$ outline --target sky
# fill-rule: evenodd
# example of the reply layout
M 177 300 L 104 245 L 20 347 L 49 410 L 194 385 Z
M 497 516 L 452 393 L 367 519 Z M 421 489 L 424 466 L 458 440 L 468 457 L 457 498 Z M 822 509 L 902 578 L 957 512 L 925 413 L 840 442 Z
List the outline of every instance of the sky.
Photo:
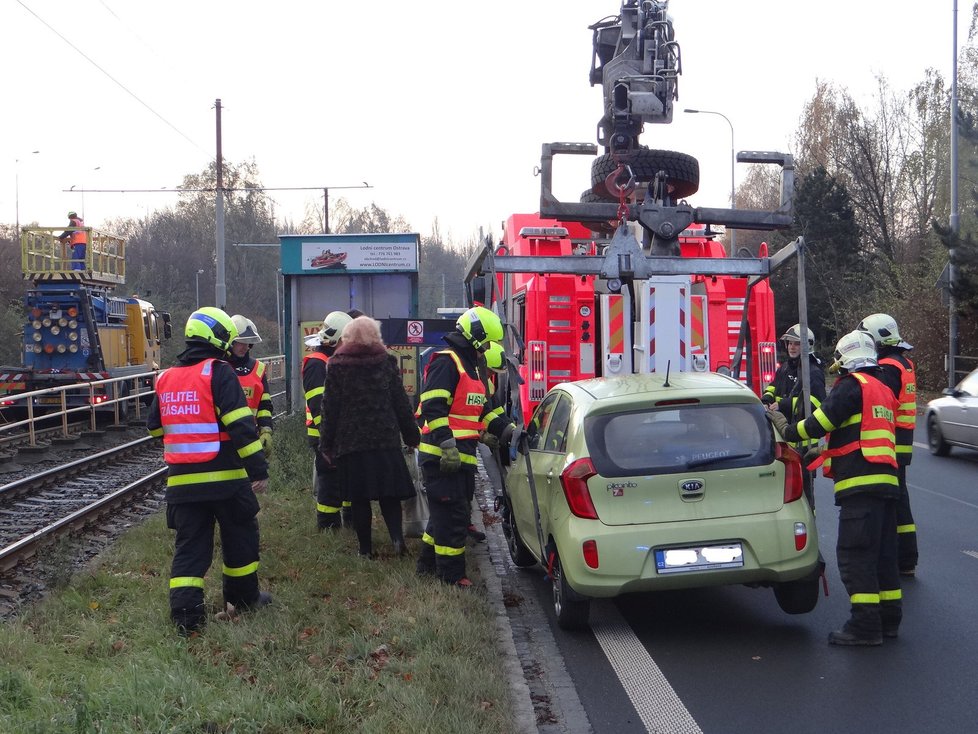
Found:
M 89 227 L 119 216 L 139 217 L 176 203 L 175 189 L 187 174 L 202 172 L 216 155 L 215 99 L 221 98 L 223 156 L 227 162 L 255 161 L 265 187 L 318 189 L 271 192 L 277 217 L 301 221 L 308 205 L 322 203 L 322 187 L 359 209 L 373 202 L 426 236 L 437 222 L 442 236 L 461 243 L 481 232 L 497 234 L 509 213 L 538 211 L 541 143 L 558 141 L 595 142 L 602 92 L 589 84 L 592 23 L 619 12 L 621 0 L 497 0 L 493 3 L 309 0 L 172 0 L 162 4 L 135 0 L 0 0 L 0 87 L 4 103 L 0 129 L 0 222 L 62 226 L 69 208 L 82 212 Z M 822 0 L 816 4 L 791 0 L 670 0 L 669 9 L 682 53 L 682 73 L 672 125 L 646 125 L 643 145 L 691 154 L 700 160 L 700 191 L 689 199 L 694 206 L 728 207 L 731 176 L 731 126 L 736 150 L 792 150 L 795 131 L 818 80 L 834 83 L 869 105 L 881 74 L 895 91 L 910 89 L 930 67 L 951 76 L 953 0 Z M 589 161 L 564 158 L 555 163 L 555 192 L 561 200 L 575 201 L 590 184 Z M 966 36 L 971 5 L 959 0 L 958 46 Z M 682 113 L 686 107 L 723 113 L 696 115 Z M 747 170 L 738 164 L 734 173 L 739 183 Z

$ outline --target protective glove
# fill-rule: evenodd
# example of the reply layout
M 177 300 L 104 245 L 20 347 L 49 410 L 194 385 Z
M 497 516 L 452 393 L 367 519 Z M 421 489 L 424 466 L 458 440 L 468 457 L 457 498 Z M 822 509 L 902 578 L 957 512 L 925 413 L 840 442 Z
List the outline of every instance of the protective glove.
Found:
M 803 457 L 803 465 L 807 468 L 810 464 L 818 459 L 822 452 L 822 447 L 816 446 L 806 451 Z
M 262 448 L 267 460 L 271 456 L 272 450 L 272 431 L 269 429 L 265 429 L 259 432 L 259 439 L 262 445 Z
M 458 472 L 461 466 L 461 457 L 454 438 L 442 442 L 440 446 L 442 450 L 442 454 L 439 467 L 441 472 L 448 474 Z
M 483 431 L 480 435 L 480 441 L 488 447 L 494 453 L 500 446 L 500 439 L 488 431 Z
M 765 392 L 761 397 L 761 401 L 766 405 L 772 405 L 775 401 L 775 397 L 771 393 Z
M 788 420 L 780 411 L 774 410 L 768 410 L 764 413 L 768 419 L 775 427 L 783 438 L 788 426 Z

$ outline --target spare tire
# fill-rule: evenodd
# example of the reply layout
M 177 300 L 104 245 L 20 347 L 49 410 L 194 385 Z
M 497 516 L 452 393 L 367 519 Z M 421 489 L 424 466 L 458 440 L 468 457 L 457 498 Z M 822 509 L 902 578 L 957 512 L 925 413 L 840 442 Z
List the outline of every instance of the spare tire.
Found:
M 615 231 L 616 223 L 612 220 L 601 220 L 597 221 L 584 221 L 581 223 L 588 227 L 594 232 L 604 234 L 611 234 Z M 590 190 L 586 190 L 580 195 L 580 203 L 616 203 L 616 201 L 611 199 L 609 193 L 603 196 L 599 193 Z
M 647 183 L 653 180 L 660 171 L 664 172 L 673 188 L 673 199 L 679 199 L 692 195 L 698 190 L 699 180 L 699 169 L 698 160 L 694 157 L 680 152 L 652 149 L 642 147 L 632 152 L 629 164 L 636 181 L 640 183 Z M 592 191 L 602 196 L 614 197 L 605 184 L 607 177 L 617 170 L 618 164 L 610 153 L 597 158 L 593 161 L 591 173 Z

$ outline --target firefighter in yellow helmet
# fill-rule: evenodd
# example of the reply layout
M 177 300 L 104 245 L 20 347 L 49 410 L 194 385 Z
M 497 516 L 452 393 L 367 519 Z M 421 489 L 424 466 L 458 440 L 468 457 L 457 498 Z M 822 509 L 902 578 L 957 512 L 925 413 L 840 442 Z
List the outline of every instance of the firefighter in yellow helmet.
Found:
M 321 406 L 328 360 L 339 344 L 343 329 L 353 320 L 348 314 L 341 311 L 332 311 L 326 315 L 319 331 L 306 339 L 306 345 L 312 347 L 312 351 L 303 358 L 301 371 L 306 407 L 307 442 L 314 454 L 313 481 L 316 498 L 317 528 L 321 530 L 341 527 L 343 522 L 341 512 L 344 508 L 337 483 L 330 467 L 318 450 L 320 441 Z
M 503 326 L 498 316 L 486 307 L 477 306 L 469 309 L 457 319 L 455 331 L 443 337 L 448 346 L 433 355 L 425 369 L 419 407 L 422 437 L 419 449 L 419 464 L 426 484 L 430 515 L 428 526 L 422 537 L 422 551 L 416 564 L 420 575 L 435 575 L 444 583 L 465 588 L 472 584 L 465 574 L 465 547 L 477 467 L 476 448 L 484 428 L 483 420 L 490 409 L 485 362 L 481 354 L 494 342 L 503 339 Z M 498 438 L 504 439 L 507 421 L 497 418 L 487 429 Z
M 198 630 L 205 623 L 204 582 L 213 557 L 215 521 L 220 527 L 223 562 L 222 584 L 224 601 L 243 611 L 269 605 L 272 596 L 259 590 L 257 570 L 259 565 L 258 494 L 267 490 L 267 465 L 254 419 L 234 370 L 224 361 L 237 334 L 233 320 L 221 309 L 206 307 L 193 311 L 185 327 L 186 349 L 178 355 L 176 365 L 160 374 L 147 420 L 149 434 L 163 439 L 164 459 L 168 467 L 166 495 L 167 526 L 177 532 L 169 584 L 170 617 L 184 635 Z
M 896 399 L 883 380 L 872 338 L 858 330 L 843 336 L 837 344 L 835 354 L 841 376 L 821 406 L 806 421 L 790 422 L 781 412 L 769 408 L 766 414 L 786 441 L 794 442 L 826 436 L 828 445 L 808 468 L 822 465 L 824 475 L 834 480 L 835 503 L 839 508 L 837 558 L 840 575 L 850 599 L 850 618 L 842 628 L 829 634 L 828 644 L 848 646 L 874 646 L 882 644 L 882 639 L 897 637 L 902 617 L 902 595 L 896 555 L 896 502 L 899 496 L 895 436 Z
M 918 560 L 917 531 L 910 504 L 907 480 L 907 470 L 912 458 L 913 437 L 917 406 L 916 397 L 915 366 L 906 353 L 914 348 L 901 337 L 895 320 L 887 314 L 877 313 L 868 316 L 860 322 L 857 329 L 867 332 L 875 341 L 884 382 L 893 390 L 898 402 L 898 410 L 896 420 L 896 446 L 900 487 L 900 498 L 897 504 L 897 528 L 899 569 L 902 575 L 914 576 Z
M 273 422 L 272 413 L 273 409 L 270 391 L 264 362 L 257 361 L 251 354 L 251 348 L 262 340 L 253 321 L 239 314 L 235 314 L 231 318 L 238 332 L 237 336 L 232 343 L 228 361 L 234 368 L 242 387 L 250 409 L 255 417 L 260 439 L 267 459 L 271 454 Z

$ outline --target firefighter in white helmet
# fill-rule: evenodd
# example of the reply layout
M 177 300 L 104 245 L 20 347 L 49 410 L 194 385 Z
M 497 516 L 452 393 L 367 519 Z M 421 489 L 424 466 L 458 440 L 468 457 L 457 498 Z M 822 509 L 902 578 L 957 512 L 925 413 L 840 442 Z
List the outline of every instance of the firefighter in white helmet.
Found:
M 801 422 L 790 422 L 778 411 L 769 408 L 766 414 L 785 440 L 795 442 L 827 436 L 827 446 L 809 467 L 823 466 L 824 475 L 834 480 L 835 504 L 840 508 L 837 556 L 840 575 L 850 599 L 850 617 L 843 627 L 829 634 L 828 644 L 850 646 L 874 646 L 882 644 L 883 637 L 896 638 L 902 618 L 902 595 L 896 555 L 896 502 L 899 496 L 895 436 L 896 399 L 882 378 L 873 341 L 866 333 L 858 330 L 842 336 L 835 348 L 836 361 L 841 375 L 826 399 L 813 415 Z
M 306 408 L 305 412 L 308 443 L 314 454 L 313 483 L 316 496 L 317 528 L 321 530 L 342 527 L 342 504 L 339 489 L 331 470 L 318 450 L 320 440 L 321 406 L 328 360 L 339 344 L 343 329 L 353 320 L 348 314 L 341 311 L 332 311 L 325 316 L 321 327 L 317 333 L 306 338 L 305 344 L 313 350 L 303 358 L 301 371 Z
M 900 499 L 897 506 L 898 561 L 901 574 L 909 576 L 915 575 L 918 558 L 917 531 L 910 504 L 907 480 L 907 468 L 912 460 L 913 436 L 917 408 L 916 395 L 915 366 L 906 353 L 914 348 L 901 337 L 895 319 L 887 314 L 875 313 L 863 319 L 856 329 L 866 332 L 874 339 L 884 380 L 894 392 L 898 403 L 896 430 L 898 473 L 900 484 Z
M 255 417 L 260 439 L 267 459 L 271 455 L 273 422 L 272 413 L 273 408 L 265 365 L 251 355 L 252 348 L 262 340 L 253 321 L 239 314 L 235 314 L 231 318 L 239 334 L 232 343 L 228 361 L 234 368 L 240 382 L 250 409 Z

